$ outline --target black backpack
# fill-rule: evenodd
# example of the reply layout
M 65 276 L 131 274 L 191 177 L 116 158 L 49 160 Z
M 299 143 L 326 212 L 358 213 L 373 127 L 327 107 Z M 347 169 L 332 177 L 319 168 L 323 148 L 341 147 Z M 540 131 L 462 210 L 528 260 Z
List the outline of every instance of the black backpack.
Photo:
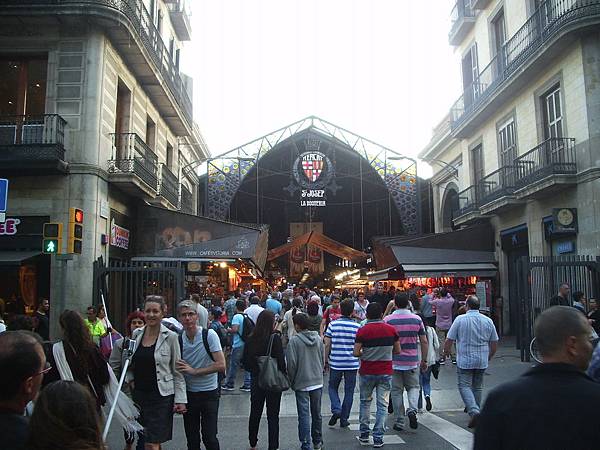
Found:
M 243 326 L 242 333 L 237 332 L 242 340 L 242 341 L 247 342 L 248 339 L 254 330 L 255 326 L 255 324 L 252 320 L 247 314 L 243 314 Z
M 202 328 L 202 338 L 204 347 L 206 351 L 206 352 L 212 361 L 215 361 L 211 352 L 210 349 L 208 341 L 208 329 Z M 181 355 L 183 355 L 183 340 L 182 335 L 181 333 L 178 337 Z

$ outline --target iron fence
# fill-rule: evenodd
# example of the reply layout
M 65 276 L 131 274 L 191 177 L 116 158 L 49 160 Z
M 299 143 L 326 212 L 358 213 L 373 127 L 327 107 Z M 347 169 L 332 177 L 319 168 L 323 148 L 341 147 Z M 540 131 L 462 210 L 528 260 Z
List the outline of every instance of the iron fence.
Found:
M 193 196 L 191 191 L 187 189 L 188 188 L 181 184 L 180 199 L 180 207 L 179 205 L 180 210 L 189 214 L 194 214 Z
M 552 138 L 545 141 L 528 152 L 515 159 L 515 164 L 518 173 L 516 184 L 517 187 L 524 187 L 538 180 L 553 174 L 577 174 L 575 143 L 575 139 L 571 138 Z
M 165 164 L 161 164 L 161 172 L 159 188 L 159 195 L 160 195 L 171 203 L 172 205 L 177 206 L 179 197 L 179 181 L 178 179 Z
M 484 177 L 478 184 L 478 204 L 483 205 L 489 203 L 502 197 L 513 193 L 515 188 L 515 182 L 516 170 L 514 166 L 505 166 L 492 172 Z
M 112 135 L 113 139 L 113 155 L 108 168 L 109 173 L 124 173 L 136 175 L 151 188 L 156 191 L 158 190 L 158 170 L 157 157 L 136 133 L 116 133 Z
M 459 217 L 468 213 L 478 210 L 479 203 L 479 199 L 477 186 L 473 185 L 458 193 L 459 205 L 459 209 L 453 213 L 453 218 Z

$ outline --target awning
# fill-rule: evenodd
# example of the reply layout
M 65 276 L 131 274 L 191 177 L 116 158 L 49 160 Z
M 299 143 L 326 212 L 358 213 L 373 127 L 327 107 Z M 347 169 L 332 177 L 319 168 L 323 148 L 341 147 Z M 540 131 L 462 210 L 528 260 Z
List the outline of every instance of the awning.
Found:
M 451 276 L 464 277 L 468 276 L 487 277 L 495 277 L 497 272 L 497 268 L 495 264 L 491 263 L 450 263 L 448 264 L 403 264 L 402 267 L 404 271 L 405 277 L 444 277 Z
M 411 277 L 429 277 L 433 278 L 444 277 L 463 277 L 474 276 L 488 278 L 495 277 L 497 273 L 497 266 L 493 263 L 429 263 L 425 264 L 406 264 L 395 266 L 369 273 L 368 278 L 369 282 L 374 282 L 386 280 L 398 280 Z
M 0 266 L 17 266 L 21 265 L 23 261 L 37 256 L 42 253 L 39 251 L 0 251 Z
M 363 252 L 354 249 L 330 238 L 316 231 L 311 231 L 295 238 L 293 241 L 282 245 L 269 251 L 267 259 L 269 261 L 273 260 L 288 253 L 298 247 L 309 244 L 313 245 L 324 251 L 340 258 L 352 261 L 358 261 L 366 258 L 368 255 Z

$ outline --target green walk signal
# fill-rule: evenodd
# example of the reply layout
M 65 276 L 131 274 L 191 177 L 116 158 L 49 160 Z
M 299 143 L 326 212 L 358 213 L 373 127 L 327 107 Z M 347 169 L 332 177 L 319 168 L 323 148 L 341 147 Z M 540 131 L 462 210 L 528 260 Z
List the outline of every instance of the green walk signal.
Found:
M 57 254 L 59 251 L 59 240 L 57 239 L 44 239 L 43 242 L 43 253 L 46 254 Z

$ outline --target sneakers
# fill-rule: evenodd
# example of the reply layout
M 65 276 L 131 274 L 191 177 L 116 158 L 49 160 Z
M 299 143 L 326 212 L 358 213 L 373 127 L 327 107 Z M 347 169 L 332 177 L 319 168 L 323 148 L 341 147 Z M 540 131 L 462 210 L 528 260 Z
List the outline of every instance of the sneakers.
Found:
M 222 390 L 229 391 L 234 391 L 234 387 L 233 386 L 223 385 L 222 388 Z
M 341 419 L 340 422 L 340 428 L 348 428 L 350 426 L 350 422 L 349 421 L 345 419 Z
M 383 440 L 374 440 L 373 444 L 373 448 L 381 448 L 385 445 L 384 444 Z
M 361 446 L 369 446 L 370 444 L 369 434 L 361 434 L 360 436 L 356 436 L 356 438 L 359 442 Z
M 251 392 L 251 390 L 250 386 L 243 386 L 239 388 L 241 389 L 240 390 L 244 392 Z
M 431 411 L 432 409 L 432 405 L 431 401 L 430 396 L 425 396 L 426 405 L 426 409 L 427 411 Z
M 333 428 L 338 423 L 336 422 L 340 419 L 340 415 L 338 414 L 333 414 L 331 418 L 328 423 L 328 426 Z
M 445 358 L 441 358 L 439 361 L 440 365 L 445 365 Z
M 400 432 L 404 431 L 404 427 L 401 425 L 397 423 L 396 422 L 393 426 L 393 430 Z
M 417 429 L 418 427 L 417 414 L 415 410 L 410 410 L 407 414 L 407 415 L 409 419 L 409 424 L 411 429 Z
M 322 442 L 320 443 L 313 443 L 313 450 L 321 450 L 323 448 L 323 444 Z

